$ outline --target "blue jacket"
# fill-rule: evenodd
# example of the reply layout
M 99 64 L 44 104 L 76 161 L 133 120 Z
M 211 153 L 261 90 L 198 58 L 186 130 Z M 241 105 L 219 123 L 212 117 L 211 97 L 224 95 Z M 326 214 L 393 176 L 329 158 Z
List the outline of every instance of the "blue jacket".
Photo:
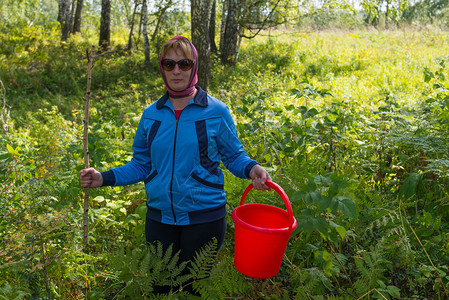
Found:
M 249 179 L 251 170 L 257 162 L 249 158 L 238 138 L 236 129 L 228 108 L 225 104 L 199 88 L 195 98 L 188 103 L 177 120 L 171 103 L 168 97 L 168 93 L 144 110 L 135 135 L 133 146 L 134 153 L 131 162 L 103 173 L 103 185 L 122 186 L 144 181 L 147 198 L 147 217 L 163 223 L 182 225 L 203 223 L 218 220 L 226 215 L 226 198 L 224 188 L 224 176 L 219 166 L 221 160 L 226 168 L 236 176 Z

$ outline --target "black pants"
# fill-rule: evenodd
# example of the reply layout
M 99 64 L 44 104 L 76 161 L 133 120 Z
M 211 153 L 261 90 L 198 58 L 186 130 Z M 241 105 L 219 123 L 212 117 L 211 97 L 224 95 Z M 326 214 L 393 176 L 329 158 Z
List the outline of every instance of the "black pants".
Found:
M 146 218 L 145 230 L 145 234 L 147 242 L 152 243 L 159 241 L 163 244 L 164 252 L 173 243 L 173 253 L 180 252 L 179 262 L 189 261 L 195 257 L 197 251 L 203 247 L 215 237 L 218 243 L 217 251 L 223 243 L 226 231 L 226 217 L 212 222 L 200 224 L 188 225 L 171 225 L 165 224 Z M 162 293 L 170 291 L 162 287 L 157 287 L 154 292 Z M 185 272 L 188 272 L 187 267 Z

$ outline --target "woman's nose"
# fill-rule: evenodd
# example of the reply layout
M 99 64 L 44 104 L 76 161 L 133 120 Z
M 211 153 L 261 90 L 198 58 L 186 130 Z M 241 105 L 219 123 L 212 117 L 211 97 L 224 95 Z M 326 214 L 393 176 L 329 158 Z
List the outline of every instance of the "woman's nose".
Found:
M 175 73 L 180 73 L 180 69 L 178 65 L 179 64 L 175 64 L 175 66 L 172 72 Z

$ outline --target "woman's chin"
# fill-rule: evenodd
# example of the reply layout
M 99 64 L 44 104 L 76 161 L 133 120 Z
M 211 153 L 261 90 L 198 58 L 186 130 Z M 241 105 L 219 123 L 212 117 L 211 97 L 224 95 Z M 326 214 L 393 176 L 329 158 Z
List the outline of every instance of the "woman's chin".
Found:
M 186 87 L 178 85 L 171 85 L 169 86 L 172 91 L 179 92 L 183 91 L 187 88 Z

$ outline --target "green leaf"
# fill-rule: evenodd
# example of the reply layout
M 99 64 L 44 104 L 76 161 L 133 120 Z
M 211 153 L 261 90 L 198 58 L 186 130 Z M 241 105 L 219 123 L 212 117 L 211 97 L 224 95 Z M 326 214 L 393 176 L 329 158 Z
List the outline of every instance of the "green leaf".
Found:
M 321 196 L 320 194 L 320 197 L 316 199 L 315 203 L 316 203 L 321 211 L 325 210 L 329 207 L 331 202 L 331 198 L 325 196 Z
M 299 98 L 303 96 L 303 93 L 298 89 L 294 89 L 296 88 L 292 89 L 291 88 L 291 93 L 290 95 L 294 96 Z
M 11 145 L 7 144 L 6 146 L 8 151 L 10 154 L 14 154 L 15 153 L 14 149 Z
M 316 191 L 315 191 L 308 193 L 305 198 L 306 203 L 309 204 L 313 203 L 317 205 L 319 205 L 319 204 L 321 197 L 321 193 Z
M 305 246 L 313 250 L 314 250 L 318 251 L 319 249 L 320 248 L 312 244 L 308 243 L 305 245 Z
M 142 220 L 145 220 L 146 219 L 146 215 L 147 209 L 146 202 L 144 202 L 135 209 L 135 213 L 139 215 Z
M 320 222 L 315 220 L 318 218 L 315 216 L 315 211 L 311 209 L 303 209 L 301 212 L 301 216 L 297 217 L 298 227 L 299 228 L 305 232 L 305 233 L 310 234 L 317 228 L 316 223 Z
M 407 179 L 404 182 L 400 189 L 399 193 L 405 197 L 405 199 L 408 199 L 415 195 L 419 184 L 421 180 L 421 175 L 416 173 L 411 173 Z
M 378 283 L 379 287 L 383 289 L 386 288 L 386 284 L 381 280 L 377 280 L 377 285 Z
M 398 287 L 391 285 L 389 286 L 388 286 L 386 290 L 387 290 L 387 291 L 390 295 L 391 296 L 396 299 L 399 299 L 400 297 L 400 289 Z
M 135 229 L 134 233 L 136 237 L 142 236 L 143 232 L 144 234 L 145 228 L 145 224 L 138 224 L 135 228 Z
M 318 185 L 323 185 L 328 186 L 332 184 L 332 180 L 331 178 L 319 175 L 315 175 L 314 178 L 314 182 Z
M 351 218 L 356 218 L 357 216 L 357 212 L 356 205 L 352 200 L 348 198 L 343 196 L 339 196 L 336 200 L 332 201 L 330 208 L 335 212 L 336 210 L 340 210 L 343 214 Z
M 331 113 L 330 112 L 327 116 L 328 119 L 332 122 L 336 121 L 338 117 L 337 115 Z
M 118 209 L 122 208 L 122 205 L 121 205 L 116 202 L 108 202 L 106 206 L 109 207 L 114 210 L 118 210 Z
M 315 229 L 321 233 L 325 236 L 328 236 L 328 224 L 325 218 L 321 217 L 317 217 L 313 219 L 312 218 L 312 223 Z
M 290 111 L 295 109 L 295 106 L 292 104 L 284 106 L 287 111 Z
M 332 269 L 334 265 L 333 266 L 332 258 L 331 254 L 328 251 L 324 250 L 322 251 L 315 251 L 314 253 L 315 259 L 320 260 L 321 260 L 322 266 L 324 270 L 327 274 L 331 274 Z
M 435 77 L 434 73 L 430 71 L 430 70 L 426 68 L 426 70 L 424 72 L 424 81 L 427 83 L 433 78 Z
M 346 229 L 342 226 L 337 226 L 339 227 L 335 227 L 335 229 L 342 239 L 344 239 L 344 238 L 346 234 Z
M 333 183 L 335 184 L 332 184 L 329 188 L 328 193 L 328 197 L 333 198 L 338 194 L 340 189 L 338 185 L 338 184 Z
M 318 114 L 319 114 L 318 110 L 314 108 L 313 108 L 309 110 L 308 110 L 302 115 L 303 119 L 305 119 L 313 117 Z
M 99 203 L 106 201 L 104 200 L 106 199 L 102 196 L 97 196 L 92 200 Z
M 298 224 L 298 228 L 299 228 L 307 234 L 311 234 L 314 230 L 315 229 L 311 219 L 300 217 L 297 220 Z
M 428 265 L 423 265 L 420 269 L 421 273 L 426 277 L 429 278 L 431 277 L 433 272 L 434 272 L 434 268 Z
M 302 200 L 305 198 L 307 194 L 306 193 L 301 191 L 296 191 L 298 192 L 295 192 L 291 199 L 292 202 L 294 202 Z

